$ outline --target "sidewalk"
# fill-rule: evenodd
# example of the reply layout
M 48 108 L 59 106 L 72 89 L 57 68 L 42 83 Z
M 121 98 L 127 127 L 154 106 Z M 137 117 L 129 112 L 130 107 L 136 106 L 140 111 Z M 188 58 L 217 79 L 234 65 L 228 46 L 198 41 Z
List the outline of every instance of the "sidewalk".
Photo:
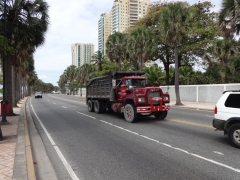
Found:
M 175 105 L 176 103 L 176 101 L 171 101 L 170 104 L 170 106 L 175 106 L 185 108 L 190 108 L 202 110 L 207 110 L 214 111 L 214 110 L 216 103 L 212 103 L 196 102 L 182 101 L 180 102 L 184 105 Z
M 23 98 L 25 99 L 20 100 L 18 104 L 17 103 L 18 107 L 14 107 L 13 110 L 16 116 L 7 116 L 7 120 L 10 124 L 1 125 L 1 128 L 4 140 L 0 142 L 0 180 L 21 180 L 36 179 L 33 165 L 30 140 L 28 143 L 28 131 L 25 131 L 26 123 L 26 115 L 24 115 L 25 107 L 24 103 L 27 98 Z M 177 107 L 200 109 L 213 111 L 216 103 L 208 103 L 194 102 L 182 101 L 182 105 Z M 171 101 L 169 106 L 175 106 L 176 101 Z M 28 161 L 32 162 L 32 164 L 30 165 L 27 164 L 27 160 Z M 27 149 L 29 145 L 30 153 Z M 28 168 L 32 165 L 33 168 Z
M 14 179 L 13 173 L 15 157 L 16 153 L 16 147 L 18 139 L 18 128 L 20 128 L 20 122 L 19 124 L 21 105 L 22 107 L 22 103 L 24 103 L 25 99 L 23 99 L 16 105 L 19 107 L 15 107 L 14 106 L 13 111 L 16 115 L 17 116 L 7 116 L 6 118 L 8 122 L 8 124 L 1 124 L 1 128 L 3 136 L 3 140 L 1 141 L 0 142 L 0 179 L 3 180 L 10 180 Z M 24 172 L 25 175 L 27 175 L 27 172 Z

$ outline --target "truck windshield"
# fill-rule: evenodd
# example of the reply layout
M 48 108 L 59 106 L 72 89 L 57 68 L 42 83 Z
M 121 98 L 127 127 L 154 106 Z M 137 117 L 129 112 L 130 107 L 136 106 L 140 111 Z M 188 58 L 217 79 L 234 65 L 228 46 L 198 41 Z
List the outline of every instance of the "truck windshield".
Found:
M 145 87 L 146 83 L 146 79 L 127 79 L 126 84 L 129 89 L 130 86 L 135 87 Z

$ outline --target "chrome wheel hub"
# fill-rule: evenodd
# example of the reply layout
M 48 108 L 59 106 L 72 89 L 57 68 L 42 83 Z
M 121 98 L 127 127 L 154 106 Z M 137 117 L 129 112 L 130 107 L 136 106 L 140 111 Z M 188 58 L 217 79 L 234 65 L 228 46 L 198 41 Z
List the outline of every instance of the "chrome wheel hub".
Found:
M 240 143 L 240 129 L 236 129 L 238 130 L 235 130 L 233 134 L 233 138 L 234 138 L 236 142 Z

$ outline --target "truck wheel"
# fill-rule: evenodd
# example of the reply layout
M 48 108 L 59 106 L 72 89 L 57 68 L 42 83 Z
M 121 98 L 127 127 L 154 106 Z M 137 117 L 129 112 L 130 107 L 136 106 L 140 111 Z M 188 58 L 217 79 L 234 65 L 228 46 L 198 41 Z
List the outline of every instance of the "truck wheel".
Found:
M 233 124 L 230 128 L 228 132 L 228 137 L 229 139 L 235 147 L 240 148 L 240 123 L 236 123 L 238 124 Z
M 156 119 L 162 120 L 163 119 L 167 116 L 167 111 L 161 111 L 163 112 L 159 112 L 154 115 Z
M 88 104 L 88 110 L 89 112 L 93 112 L 94 108 L 93 110 L 93 104 L 91 100 L 88 100 L 87 106 Z
M 124 116 L 126 121 L 132 123 L 137 119 L 137 115 L 136 108 L 134 104 L 127 104 L 124 109 Z
M 95 100 L 94 103 L 94 112 L 98 114 L 102 113 L 102 102 L 99 100 Z
M 164 111 L 164 115 L 163 119 L 165 119 L 168 113 L 168 111 Z

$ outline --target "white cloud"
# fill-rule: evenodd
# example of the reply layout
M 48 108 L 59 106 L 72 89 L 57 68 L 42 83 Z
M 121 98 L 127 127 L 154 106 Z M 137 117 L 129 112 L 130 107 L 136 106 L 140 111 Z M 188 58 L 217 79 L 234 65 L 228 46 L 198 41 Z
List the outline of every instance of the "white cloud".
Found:
M 46 0 L 50 7 L 49 8 L 50 23 L 45 42 L 42 46 L 37 49 L 34 55 L 35 63 L 35 69 L 38 75 L 38 78 L 43 80 L 46 83 L 51 83 L 56 86 L 60 76 L 67 67 L 71 65 L 71 44 L 76 43 L 93 43 L 95 46 L 95 52 L 98 47 L 98 21 L 102 13 L 106 12 L 110 12 L 114 1 L 112 0 L 103 0 L 99 1 L 93 0 L 70 0 L 66 1 L 58 0 Z M 215 7 L 220 9 L 220 4 L 219 0 L 214 0 L 211 2 L 217 6 Z M 200 0 L 188 0 L 190 4 L 196 3 Z

